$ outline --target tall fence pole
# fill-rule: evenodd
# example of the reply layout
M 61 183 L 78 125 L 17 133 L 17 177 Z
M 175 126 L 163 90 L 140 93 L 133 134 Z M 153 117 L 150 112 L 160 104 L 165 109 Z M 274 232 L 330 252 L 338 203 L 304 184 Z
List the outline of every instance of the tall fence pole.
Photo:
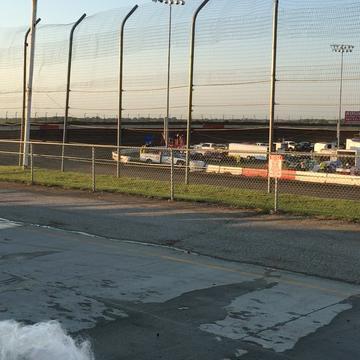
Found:
M 138 8 L 138 5 L 135 5 L 122 21 L 120 33 L 119 54 L 119 83 L 118 104 L 118 108 L 117 131 L 117 153 L 118 157 L 117 166 L 117 177 L 120 177 L 120 158 L 121 156 L 120 151 L 120 147 L 122 144 L 122 121 L 123 99 L 123 76 L 124 58 L 123 60 L 124 54 L 124 34 L 125 26 L 128 20 L 132 15 Z
M 189 83 L 188 108 L 187 131 L 187 136 L 186 145 L 187 149 L 186 154 L 185 182 L 185 184 L 189 184 L 189 166 L 190 156 L 191 134 L 192 113 L 193 109 L 193 99 L 194 77 L 194 64 L 195 46 L 196 24 L 197 18 L 200 12 L 207 4 L 211 0 L 204 0 L 196 10 L 193 16 L 192 21 L 191 37 L 190 52 L 190 58 L 189 79 Z
M 19 166 L 21 166 L 22 162 L 23 143 L 24 139 L 24 130 L 26 111 L 26 93 L 27 71 L 27 58 L 28 38 L 31 31 L 30 27 L 25 34 L 24 40 L 23 51 L 23 84 L 22 105 L 22 115 L 20 127 L 19 150 Z M 35 24 L 36 25 L 41 21 L 41 20 L 42 19 L 38 18 Z
M 27 89 L 27 110 L 26 117 L 24 125 L 24 147 L 23 166 L 27 168 L 29 160 L 28 157 L 29 151 L 30 129 L 31 123 L 32 101 L 32 94 L 33 80 L 34 70 L 35 48 L 36 32 L 37 10 L 37 0 L 32 0 L 32 12 L 30 38 L 30 52 L 29 71 L 29 75 Z
M 85 19 L 86 15 L 85 12 L 73 26 L 70 33 L 69 49 L 68 58 L 67 81 L 66 96 L 65 113 L 63 127 L 63 138 L 61 162 L 61 171 L 64 171 L 64 156 L 65 148 L 64 144 L 67 142 L 68 138 L 67 130 L 68 120 L 69 108 L 70 92 L 71 74 L 72 66 L 72 62 L 73 44 L 74 32 L 78 25 Z
M 275 116 L 276 94 L 276 79 L 277 57 L 277 52 L 278 20 L 278 16 L 279 0 L 274 0 L 273 13 L 273 25 L 272 48 L 272 56 L 271 79 L 270 106 L 269 132 L 269 157 L 268 161 L 270 162 L 270 154 L 275 151 L 274 146 L 274 120 Z M 268 193 L 272 192 L 271 191 L 271 178 L 268 174 Z

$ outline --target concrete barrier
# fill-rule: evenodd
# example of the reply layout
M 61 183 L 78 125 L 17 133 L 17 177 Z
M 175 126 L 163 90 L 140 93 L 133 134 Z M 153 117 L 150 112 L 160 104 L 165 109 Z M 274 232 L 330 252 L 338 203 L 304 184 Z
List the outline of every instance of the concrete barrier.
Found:
M 208 165 L 206 169 L 207 174 L 208 173 L 225 174 L 239 175 L 243 175 L 243 168 L 234 167 L 230 167 L 217 165 Z
M 296 171 L 296 176 L 295 180 L 305 182 L 317 183 L 328 184 L 351 185 L 356 186 L 360 186 L 360 176 L 343 175 L 337 174 L 328 173 L 324 173 L 306 172 Z

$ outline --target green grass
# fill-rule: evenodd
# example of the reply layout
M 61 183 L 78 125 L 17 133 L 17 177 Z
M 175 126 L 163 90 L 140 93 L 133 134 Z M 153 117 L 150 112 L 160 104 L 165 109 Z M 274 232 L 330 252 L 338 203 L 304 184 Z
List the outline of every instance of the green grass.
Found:
M 273 195 L 262 191 L 233 188 L 224 186 L 175 184 L 175 199 L 180 200 L 219 204 L 245 209 L 254 209 L 260 212 L 270 212 L 273 208 Z M 319 198 L 315 197 L 280 193 L 279 200 L 279 210 L 284 213 L 308 216 L 319 216 L 325 218 L 360 222 L 360 201 Z M 137 195 L 156 198 L 169 199 L 170 185 L 168 181 L 147 180 L 136 178 L 121 178 L 105 175 L 96 175 L 96 189 L 100 191 L 115 192 L 124 194 Z M 35 169 L 34 183 L 38 185 L 61 187 L 67 189 L 91 190 L 92 186 L 91 176 L 82 173 L 72 172 L 62 172 L 54 170 Z M 29 171 L 24 171 L 19 167 L 0 166 L 0 181 L 31 183 L 31 175 Z

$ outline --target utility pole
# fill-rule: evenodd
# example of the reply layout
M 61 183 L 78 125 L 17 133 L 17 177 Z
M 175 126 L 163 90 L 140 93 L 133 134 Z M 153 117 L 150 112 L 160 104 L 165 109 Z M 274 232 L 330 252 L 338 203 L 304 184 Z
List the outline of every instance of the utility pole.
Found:
M 32 91 L 33 83 L 34 67 L 35 49 L 36 33 L 37 11 L 37 0 L 32 0 L 32 13 L 31 22 L 30 45 L 29 73 L 27 89 L 27 113 L 24 126 L 24 149 L 23 166 L 26 167 L 28 166 L 29 162 L 28 156 L 29 152 L 30 128 L 31 124 L 32 98 Z

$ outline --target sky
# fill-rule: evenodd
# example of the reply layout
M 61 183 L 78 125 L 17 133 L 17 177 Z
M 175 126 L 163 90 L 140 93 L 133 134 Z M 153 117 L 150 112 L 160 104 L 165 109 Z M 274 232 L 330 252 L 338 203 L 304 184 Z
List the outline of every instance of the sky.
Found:
M 38 0 L 39 6 L 38 16 L 43 20 L 38 28 L 34 88 L 34 110 L 40 116 L 63 111 L 70 25 L 50 25 L 74 23 L 85 11 L 88 16 L 76 31 L 75 36 L 71 92 L 71 112 L 73 116 L 98 115 L 112 117 L 117 111 L 119 25 L 128 9 L 136 3 L 143 4 L 129 21 L 125 35 L 124 111 L 131 116 L 162 117 L 166 108 L 167 56 L 167 28 L 168 10 L 165 6 L 153 5 L 151 0 Z M 340 55 L 331 52 L 330 43 L 349 43 L 355 46 L 354 52 L 345 56 L 343 110 L 360 110 L 359 92 L 360 88 L 360 0 L 290 0 L 280 0 L 276 107 L 278 119 L 318 118 L 336 119 L 338 115 Z M 268 114 L 272 26 L 272 0 L 211 0 L 202 12 L 198 22 L 195 61 L 194 118 L 266 118 Z M 0 0 L 0 119 L 5 112 L 15 114 L 21 105 L 22 67 L 22 47 L 24 31 L 28 25 L 31 11 L 31 0 Z M 171 115 L 184 119 L 187 115 L 187 100 L 189 41 L 191 18 L 194 9 L 201 0 L 187 0 L 187 5 L 173 9 L 173 27 L 171 72 Z
M 74 15 L 79 13 L 79 17 L 84 12 L 89 15 L 106 10 L 125 6 L 150 2 L 151 0 L 82 0 L 38 0 L 38 17 L 42 18 L 44 23 L 69 23 L 74 21 Z M 5 27 L 20 26 L 27 25 L 30 21 L 32 0 L 2 0 L 0 3 L 0 24 Z

